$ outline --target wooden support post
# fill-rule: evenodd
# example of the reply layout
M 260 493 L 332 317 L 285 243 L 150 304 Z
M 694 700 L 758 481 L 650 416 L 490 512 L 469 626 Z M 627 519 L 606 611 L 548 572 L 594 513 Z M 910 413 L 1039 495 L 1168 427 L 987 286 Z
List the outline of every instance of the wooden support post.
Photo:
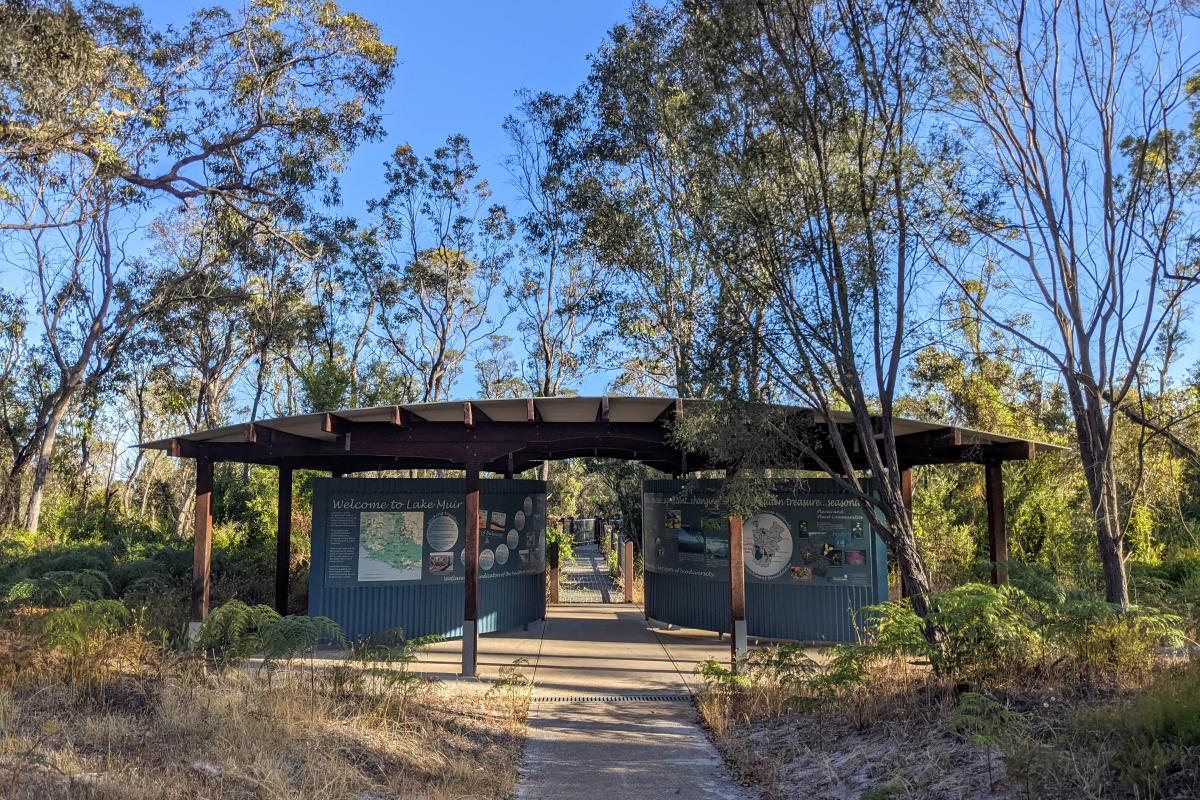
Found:
M 560 560 L 559 541 L 547 543 L 547 559 L 549 590 L 549 604 L 558 604 L 560 595 Z
M 743 540 L 743 519 L 737 516 L 729 516 L 729 559 L 730 581 L 731 635 L 731 666 L 736 670 L 739 662 L 746 656 L 748 648 L 747 637 L 745 595 L 745 574 Z
M 905 468 L 900 471 L 902 501 L 906 510 L 910 524 L 912 521 L 913 497 L 913 478 L 911 468 Z M 902 577 L 900 583 L 900 591 L 901 597 L 907 597 L 907 590 Z
M 634 603 L 634 543 L 632 539 L 626 538 L 623 544 L 622 577 L 625 603 Z
M 480 506 L 479 483 L 479 464 L 467 465 L 465 494 L 466 536 L 465 540 L 464 603 L 463 643 L 462 648 L 462 676 L 477 677 L 478 619 L 480 534 L 479 510 Z
M 208 616 L 211 573 L 212 521 L 213 463 L 209 458 L 197 458 L 196 463 L 196 482 L 194 532 L 194 552 L 189 632 L 193 637 L 198 633 L 200 625 Z
M 1008 582 L 1008 570 L 1006 564 L 1009 558 L 1008 553 L 1004 504 L 1003 462 L 985 463 L 985 489 L 990 559 L 993 563 L 992 574 L 993 585 L 1000 585 Z
M 292 492 L 293 469 L 286 467 L 278 467 L 278 495 L 277 544 L 275 582 L 275 607 L 279 614 L 287 616 L 288 610 L 291 550 Z

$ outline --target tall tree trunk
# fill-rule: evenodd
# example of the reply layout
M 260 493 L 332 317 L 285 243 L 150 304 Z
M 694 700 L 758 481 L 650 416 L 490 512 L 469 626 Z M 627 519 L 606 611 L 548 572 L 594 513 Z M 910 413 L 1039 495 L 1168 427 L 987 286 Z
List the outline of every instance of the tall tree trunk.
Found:
M 932 581 L 918 549 L 913 522 L 904 501 L 899 474 L 887 468 L 887 479 L 876 482 L 884 515 L 890 529 L 883 537 L 895 556 L 904 596 L 909 599 L 915 612 L 923 618 L 929 613 L 929 594 L 932 589 Z
M 1113 463 L 1111 430 L 1102 409 L 1107 402 L 1099 394 L 1067 376 L 1067 386 L 1075 423 L 1081 463 L 1086 481 L 1105 586 L 1106 600 L 1125 608 L 1129 607 L 1128 582 L 1125 567 L 1124 543 L 1119 516 L 1119 504 L 1116 475 Z
M 60 397 L 55 403 L 47 419 L 38 454 L 26 512 L 25 528 L 36 533 L 39 526 L 45 488 L 57 433 L 57 429 L 65 413 L 69 397 L 65 395 Z

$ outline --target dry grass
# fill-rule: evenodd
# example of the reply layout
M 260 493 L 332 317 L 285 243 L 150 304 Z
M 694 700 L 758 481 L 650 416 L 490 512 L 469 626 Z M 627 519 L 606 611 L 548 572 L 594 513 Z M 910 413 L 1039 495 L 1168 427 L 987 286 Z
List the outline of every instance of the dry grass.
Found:
M 505 798 L 514 790 L 524 731 L 524 704 L 454 691 L 450 685 L 432 686 L 399 703 L 386 683 L 373 677 L 349 676 L 345 668 L 287 667 L 272 675 L 241 669 L 206 675 L 192 662 L 165 655 L 162 664 L 122 674 L 102 685 L 69 685 L 56 680 L 51 668 L 39 682 L 21 681 L 0 689 L 0 798 L 7 800 L 62 797 L 139 799 L 146 798 L 357 798 Z
M 1040 798 L 1044 800 L 1135 798 L 1135 793 L 1120 783 L 1111 765 L 1121 743 L 1111 734 L 1090 724 L 1090 713 L 1116 714 L 1143 695 L 1147 682 L 1178 668 L 1161 662 L 1153 674 L 1099 691 L 1094 685 L 1014 680 L 989 687 L 990 696 L 1022 717 L 1024 735 L 1002 753 L 1000 747 L 984 747 L 955 731 L 953 723 L 964 686 L 938 678 L 925 669 L 897 662 L 875 664 L 866 683 L 820 696 L 820 690 L 792 691 L 761 682 L 736 693 L 703 693 L 697 700 L 701 716 L 730 768 L 770 800 L 796 797 L 854 799 L 989 800 L 996 798 Z M 1165 782 L 1159 798 L 1173 800 L 1200 796 L 1200 758 L 1194 758 Z

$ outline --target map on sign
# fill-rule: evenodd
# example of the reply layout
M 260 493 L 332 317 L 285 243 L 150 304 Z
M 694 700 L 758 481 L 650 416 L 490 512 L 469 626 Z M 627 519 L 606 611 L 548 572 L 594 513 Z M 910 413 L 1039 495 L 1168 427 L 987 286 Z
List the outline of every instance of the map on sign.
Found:
M 789 567 L 793 551 L 792 533 L 784 520 L 772 513 L 760 513 L 746 520 L 743 527 L 743 551 L 746 568 L 757 577 L 765 579 L 774 578 L 781 574 Z
M 424 514 L 418 511 L 388 512 L 365 512 L 360 512 L 358 576 L 358 581 L 395 581 L 420 580 L 422 575 L 422 542 Z

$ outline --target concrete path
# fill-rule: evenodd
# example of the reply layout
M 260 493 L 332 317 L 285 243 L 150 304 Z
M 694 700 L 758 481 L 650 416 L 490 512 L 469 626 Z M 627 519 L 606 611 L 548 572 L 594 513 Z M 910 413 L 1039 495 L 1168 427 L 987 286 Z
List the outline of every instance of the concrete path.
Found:
M 704 658 L 728 656 L 728 643 L 703 632 L 667 632 L 647 627 L 639 607 L 625 605 L 553 606 L 542 631 L 541 644 L 532 675 L 535 687 L 521 778 L 516 797 L 520 800 L 564 800 L 585 797 L 600 800 L 621 800 L 679 796 L 683 798 L 745 800 L 756 796 L 735 784 L 698 723 L 690 697 L 696 686 L 694 665 Z

